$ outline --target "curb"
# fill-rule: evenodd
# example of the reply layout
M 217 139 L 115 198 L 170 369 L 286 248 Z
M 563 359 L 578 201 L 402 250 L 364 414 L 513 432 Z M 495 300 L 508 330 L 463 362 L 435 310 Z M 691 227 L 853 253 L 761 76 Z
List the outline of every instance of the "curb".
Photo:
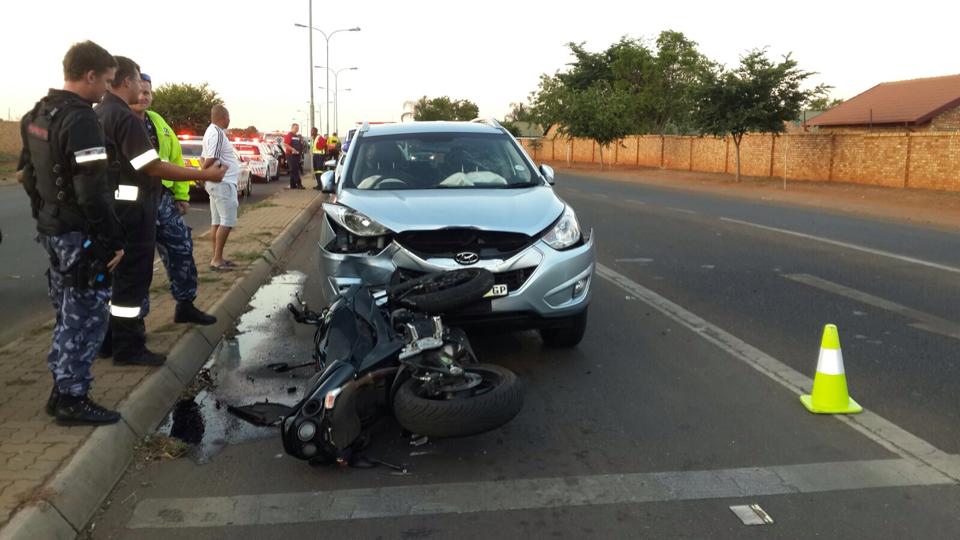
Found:
M 181 336 L 169 352 L 167 362 L 138 385 L 118 406 L 123 421 L 113 425 L 98 427 L 44 487 L 53 493 L 48 499 L 17 511 L 0 530 L 0 540 L 26 539 L 74 539 L 84 528 L 123 474 L 131 461 L 136 442 L 158 426 L 175 404 L 183 390 L 206 362 L 223 334 L 245 310 L 250 299 L 268 278 L 275 264 L 290 248 L 309 222 L 320 209 L 325 198 L 319 195 L 300 212 L 251 266 L 245 275 L 234 283 L 210 310 L 219 319 L 216 324 L 205 327 L 194 327 Z

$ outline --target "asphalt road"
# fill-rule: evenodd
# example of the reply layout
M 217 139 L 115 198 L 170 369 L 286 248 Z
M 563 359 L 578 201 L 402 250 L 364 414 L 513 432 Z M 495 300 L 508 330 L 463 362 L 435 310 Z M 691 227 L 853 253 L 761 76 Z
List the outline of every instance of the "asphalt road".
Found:
M 480 436 L 411 446 L 391 419 L 379 424 L 369 455 L 409 470 L 312 468 L 285 455 L 275 432 L 248 428 L 225 414 L 222 406 L 256 400 L 291 401 L 307 375 L 274 374 L 265 368 L 267 362 L 308 360 L 311 332 L 294 324 L 282 307 L 297 290 L 312 302 L 320 299 L 313 228 L 300 238 L 281 276 L 255 296 L 253 307 L 223 342 L 211 364 L 219 386 L 199 398 L 210 428 L 186 459 L 132 466 L 94 522 L 93 538 L 667 538 L 955 538 L 960 526 L 960 486 L 918 461 L 906 449 L 921 449 L 957 469 L 960 434 L 956 356 L 956 246 L 960 236 L 873 220 L 560 174 L 556 188 L 597 236 L 599 264 L 587 334 L 580 346 L 571 350 L 545 350 L 535 332 L 472 335 L 481 359 L 514 369 L 524 383 L 525 405 L 519 416 L 503 428 Z M 838 324 L 851 393 L 867 410 L 855 423 L 807 413 L 788 382 L 813 376 L 823 324 Z M 745 526 L 728 507 L 757 503 L 774 521 L 769 525 Z
M 0 245 L 0 296 L 6 308 L 0 311 L 0 346 L 10 341 L 53 317 L 47 293 L 45 272 L 47 265 L 45 254 L 35 242 L 36 224 L 30 214 L 28 198 L 20 185 L 0 186 L 0 228 L 3 232 L 3 241 Z M 206 201 L 195 201 L 187 215 L 187 224 L 196 230 L 205 230 L 209 228 L 210 211 Z M 252 196 L 240 204 L 255 204 L 288 185 L 288 180 L 282 177 L 280 181 L 267 184 L 254 184 Z

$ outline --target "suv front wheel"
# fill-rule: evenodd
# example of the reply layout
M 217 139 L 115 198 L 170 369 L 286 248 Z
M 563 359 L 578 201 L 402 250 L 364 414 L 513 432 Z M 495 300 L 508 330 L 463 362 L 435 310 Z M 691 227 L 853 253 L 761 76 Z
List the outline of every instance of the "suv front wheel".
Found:
M 538 330 L 542 340 L 546 346 L 554 348 L 569 348 L 577 346 L 581 341 L 585 333 L 588 312 L 585 308 L 581 313 L 567 318 L 564 323 L 548 328 L 542 328 Z

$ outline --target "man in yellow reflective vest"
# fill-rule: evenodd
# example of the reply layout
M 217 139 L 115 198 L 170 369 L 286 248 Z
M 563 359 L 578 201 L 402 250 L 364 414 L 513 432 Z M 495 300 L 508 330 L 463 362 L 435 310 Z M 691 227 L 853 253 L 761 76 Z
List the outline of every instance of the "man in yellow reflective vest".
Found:
M 217 319 L 195 307 L 193 302 L 197 294 L 197 271 L 193 253 L 191 230 L 182 220 L 189 207 L 189 197 L 190 181 L 175 181 L 163 179 L 157 218 L 156 245 L 168 275 L 171 294 L 177 302 L 174 319 L 176 323 L 214 324 Z M 141 73 L 141 88 L 139 104 L 131 106 L 134 113 L 143 120 L 149 137 L 161 160 L 183 167 L 182 149 L 174 131 L 158 113 L 148 110 L 153 100 L 152 81 L 149 75 Z

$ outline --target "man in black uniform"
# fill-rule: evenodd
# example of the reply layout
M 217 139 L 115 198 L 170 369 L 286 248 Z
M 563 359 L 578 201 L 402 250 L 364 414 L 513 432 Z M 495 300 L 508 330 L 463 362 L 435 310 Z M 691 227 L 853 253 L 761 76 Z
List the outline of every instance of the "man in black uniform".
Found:
M 117 71 L 108 93 L 96 111 L 105 134 L 107 154 L 111 165 L 109 172 L 117 187 L 114 204 L 124 232 L 126 256 L 115 272 L 110 312 L 111 318 L 110 335 L 101 352 L 105 356 L 112 353 L 115 365 L 161 365 L 166 356 L 147 350 L 144 319 L 149 310 L 149 291 L 153 273 L 153 259 L 155 248 L 157 211 L 160 200 L 161 178 L 183 181 L 196 180 L 217 182 L 223 179 L 225 168 L 217 166 L 201 171 L 169 164 L 161 161 L 149 138 L 144 125 L 132 112 L 130 105 L 139 102 L 141 76 L 139 66 L 128 58 L 116 55 Z
M 33 216 L 37 220 L 38 240 L 49 256 L 48 291 L 56 313 L 51 349 L 47 361 L 55 382 L 45 412 L 56 417 L 57 423 L 94 425 L 116 423 L 121 414 L 102 407 L 91 400 L 88 393 L 93 378 L 89 370 L 109 324 L 110 273 L 124 257 L 120 226 L 112 206 L 113 187 L 108 183 L 104 136 L 91 105 L 102 98 L 114 76 L 117 61 L 104 49 L 90 40 L 72 46 L 64 57 L 64 90 L 51 90 L 21 121 L 22 150 L 17 172 L 30 198 Z

